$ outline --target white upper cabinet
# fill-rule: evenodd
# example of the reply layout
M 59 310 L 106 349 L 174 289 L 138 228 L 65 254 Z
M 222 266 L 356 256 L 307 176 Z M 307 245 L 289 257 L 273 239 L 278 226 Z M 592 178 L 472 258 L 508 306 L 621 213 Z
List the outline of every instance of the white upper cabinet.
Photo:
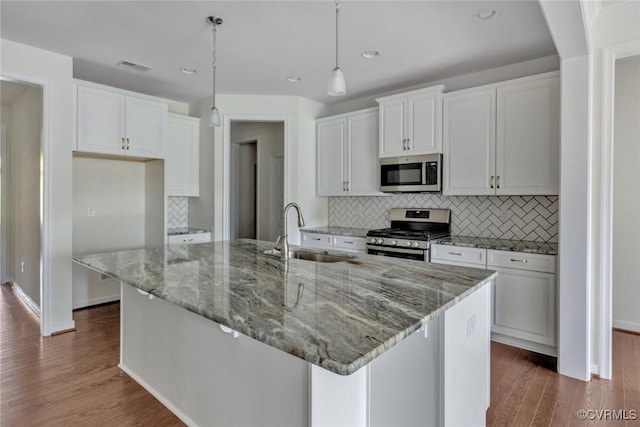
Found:
M 443 98 L 443 195 L 557 195 L 559 170 L 559 83 L 557 71 L 493 85 L 445 94 Z
M 448 94 L 443 98 L 443 193 L 453 195 L 481 195 L 494 194 L 491 184 L 491 178 L 494 174 L 495 166 L 495 134 L 496 100 L 495 89 L 484 89 Z
M 496 193 L 500 195 L 543 194 L 559 194 L 559 80 L 557 76 L 550 76 L 544 78 L 498 87 L 497 92 Z
M 199 197 L 199 135 L 200 119 L 176 114 L 169 114 L 167 124 L 167 143 L 165 153 L 166 196 L 182 196 Z
M 441 134 L 440 130 L 441 114 L 441 95 L 445 87 L 441 85 L 376 99 L 379 104 L 379 126 L 380 130 L 379 141 L 379 157 L 391 157 L 407 155 L 419 155 L 441 152 Z
M 380 195 L 379 189 L 378 158 L 378 111 L 374 108 L 317 120 L 317 195 L 322 196 L 351 196 Z
M 77 151 L 102 154 L 150 158 L 164 158 L 164 147 L 167 105 L 163 103 L 125 95 L 100 89 L 78 86 L 77 91 Z

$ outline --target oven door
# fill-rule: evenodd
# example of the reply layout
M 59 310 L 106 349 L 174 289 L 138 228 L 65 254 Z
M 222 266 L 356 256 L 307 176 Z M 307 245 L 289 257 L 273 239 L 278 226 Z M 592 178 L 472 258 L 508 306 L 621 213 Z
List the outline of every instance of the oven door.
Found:
M 372 255 L 376 255 L 399 258 L 416 260 L 423 261 L 429 261 L 429 251 L 425 249 L 398 248 L 375 245 L 367 244 L 367 254 Z

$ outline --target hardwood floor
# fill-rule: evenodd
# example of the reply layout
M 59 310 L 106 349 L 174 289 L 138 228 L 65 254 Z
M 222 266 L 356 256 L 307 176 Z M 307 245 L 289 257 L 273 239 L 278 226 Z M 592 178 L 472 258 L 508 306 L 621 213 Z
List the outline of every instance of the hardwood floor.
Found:
M 0 300 L 0 426 L 174 426 L 183 425 L 169 410 L 117 367 L 119 355 L 119 303 L 73 312 L 77 331 L 52 337 L 40 337 L 39 321 L 13 293 L 8 285 L 2 285 Z M 613 331 L 613 381 L 595 379 L 587 383 L 561 376 L 555 372 L 555 359 L 492 342 L 491 400 L 492 404 L 487 413 L 487 426 L 640 426 L 640 419 L 616 421 L 579 420 L 577 413 L 580 409 L 617 410 L 640 411 L 640 336 Z

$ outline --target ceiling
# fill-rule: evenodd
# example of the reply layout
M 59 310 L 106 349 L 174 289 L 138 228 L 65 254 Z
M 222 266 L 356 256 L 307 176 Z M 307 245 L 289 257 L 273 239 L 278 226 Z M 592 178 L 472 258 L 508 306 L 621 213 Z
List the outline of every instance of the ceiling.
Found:
M 187 102 L 212 94 L 211 60 L 212 34 L 205 18 L 210 15 L 222 16 L 224 23 L 218 30 L 217 94 L 297 95 L 329 104 L 556 54 L 556 50 L 537 1 L 518 0 L 508 1 L 342 1 L 340 20 L 340 64 L 347 79 L 347 96 L 330 98 L 326 93 L 329 77 L 335 61 L 335 6 L 334 1 L 0 1 L 0 34 L 3 38 L 74 57 L 74 77 L 116 87 Z M 143 74 L 116 66 L 121 59 L 152 67 L 151 71 Z M 473 20 L 475 13 L 489 7 L 500 13 L 489 21 Z M 366 60 L 359 54 L 367 49 L 378 49 L 382 56 Z M 181 74 L 180 67 L 197 68 L 199 73 L 193 76 Z M 296 83 L 287 82 L 287 76 L 300 76 L 303 80 Z

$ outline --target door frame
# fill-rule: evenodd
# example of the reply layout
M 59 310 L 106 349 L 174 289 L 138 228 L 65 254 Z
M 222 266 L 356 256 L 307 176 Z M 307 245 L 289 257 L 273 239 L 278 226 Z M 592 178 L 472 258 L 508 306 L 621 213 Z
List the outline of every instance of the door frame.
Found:
M 257 136 L 252 136 L 235 140 L 231 140 L 231 144 L 241 145 L 255 143 L 256 145 L 256 188 L 254 189 L 255 195 L 255 202 L 254 211 L 256 227 L 256 239 L 258 238 L 261 225 L 260 218 L 258 214 L 258 208 L 260 201 L 260 161 L 259 161 L 261 152 L 260 143 L 260 135 L 255 135 Z M 231 177 L 232 170 L 230 165 L 229 173 L 229 177 Z M 234 208 L 233 207 L 230 199 L 230 209 Z M 231 198 L 231 191 L 228 196 Z M 229 218 L 231 218 L 231 210 L 230 214 Z M 230 153 L 231 156 L 231 150 Z
M 223 116 L 223 145 L 222 149 L 223 161 L 223 176 L 222 225 L 222 240 L 229 240 L 230 236 L 230 217 L 231 213 L 230 192 L 230 178 L 231 124 L 232 121 L 252 122 L 283 122 L 284 140 L 285 170 L 284 183 L 285 204 L 289 199 L 289 172 L 291 161 L 289 136 L 290 134 L 290 118 L 285 115 L 245 114 L 231 114 Z
M 50 81 L 19 74 L 6 72 L 0 72 L 0 79 L 28 85 L 40 87 L 42 91 L 41 163 L 40 170 L 42 178 L 40 186 L 40 280 L 40 332 L 43 337 L 51 334 L 51 316 L 52 308 L 51 287 L 52 282 L 51 261 L 52 245 L 50 232 L 51 228 L 52 208 L 51 198 L 52 184 L 52 157 L 51 104 L 51 85 Z
M 603 48 L 603 98 L 602 149 L 600 183 L 602 195 L 600 206 L 602 217 L 599 228 L 601 243 L 600 262 L 601 266 L 598 292 L 600 296 L 599 301 L 599 340 L 600 358 L 599 374 L 601 378 L 611 379 L 612 373 L 612 329 L 613 325 L 612 302 L 612 281 L 613 229 L 612 225 L 613 211 L 613 175 L 614 165 L 613 161 L 614 139 L 614 104 L 616 60 L 628 57 L 640 55 L 640 46 L 637 41 L 632 41 Z

